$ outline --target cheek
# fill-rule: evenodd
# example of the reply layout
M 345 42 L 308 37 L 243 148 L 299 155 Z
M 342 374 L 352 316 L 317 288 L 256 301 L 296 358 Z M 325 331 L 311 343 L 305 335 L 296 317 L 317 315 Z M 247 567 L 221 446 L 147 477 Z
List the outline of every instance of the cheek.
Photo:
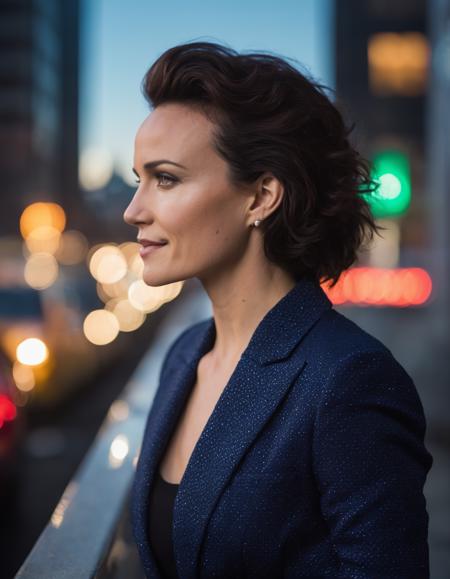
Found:
M 197 187 L 184 189 L 181 196 L 175 196 L 158 212 L 163 230 L 172 242 L 172 257 L 181 260 L 187 260 L 191 262 L 193 258 L 199 258 L 202 262 L 205 257 L 218 257 L 235 253 L 238 249 L 242 252 L 242 245 L 245 241 L 245 230 L 242 217 L 242 203 L 237 193 L 230 191 L 226 185 L 217 190 L 217 184 L 203 183 L 201 188 Z
M 174 247 L 178 257 L 183 258 L 202 257 L 206 255 L 215 254 L 220 247 L 228 241 L 229 236 L 223 215 L 206 207 L 203 211 L 190 211 L 178 216 L 172 221 L 173 227 L 172 231 L 175 242 Z
M 197 211 L 191 212 L 187 221 L 180 222 L 179 235 L 175 234 L 179 244 L 180 257 L 190 261 L 194 257 L 200 262 L 208 262 L 212 260 L 225 259 L 242 253 L 245 242 L 244 231 L 241 221 L 235 208 L 223 203 L 217 203 L 206 206 Z

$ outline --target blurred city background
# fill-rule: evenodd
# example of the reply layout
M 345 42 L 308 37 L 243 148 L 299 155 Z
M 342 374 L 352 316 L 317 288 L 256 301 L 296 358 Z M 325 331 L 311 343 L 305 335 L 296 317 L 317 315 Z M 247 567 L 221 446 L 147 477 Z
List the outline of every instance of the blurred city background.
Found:
M 52 576 L 45 566 L 49 551 L 56 567 L 72 547 L 49 533 L 68 528 L 66 538 L 92 532 L 105 540 L 94 553 L 104 577 L 120 577 L 120 566 L 130 576 L 141 577 L 138 564 L 132 574 L 128 523 L 122 513 L 151 396 L 145 382 L 155 382 L 157 364 L 170 337 L 188 323 L 209 315 L 202 289 L 195 279 L 154 289 L 144 285 L 135 232 L 121 218 L 136 186 L 132 171 L 134 134 L 149 110 L 139 88 L 147 67 L 166 49 L 182 42 L 204 40 L 224 43 L 240 51 L 263 50 L 294 59 L 327 87 L 349 124 L 356 123 L 351 138 L 371 163 L 380 187 L 371 209 L 386 230 L 342 277 L 334 289 L 323 286 L 337 309 L 384 342 L 414 379 L 427 416 L 426 444 L 435 459 L 425 489 L 430 522 L 429 538 L 432 579 L 450 578 L 449 282 L 450 78 L 450 0 L 304 0 L 207 2 L 174 0 L 168 4 L 137 0 L 0 0 L 0 577 L 14 577 L 32 551 L 44 578 Z M 111 488 L 106 510 L 116 513 L 110 519 L 99 509 L 91 529 L 79 528 L 83 507 L 104 488 Z M 86 567 L 69 577 L 93 576 L 90 556 L 80 542 L 74 551 Z M 125 471 L 121 484 L 100 467 L 103 452 L 112 472 Z M 113 423 L 118 428 L 109 444 L 104 443 Z M 97 481 L 95 487 L 84 488 L 89 477 Z M 78 516 L 66 516 L 72 507 Z

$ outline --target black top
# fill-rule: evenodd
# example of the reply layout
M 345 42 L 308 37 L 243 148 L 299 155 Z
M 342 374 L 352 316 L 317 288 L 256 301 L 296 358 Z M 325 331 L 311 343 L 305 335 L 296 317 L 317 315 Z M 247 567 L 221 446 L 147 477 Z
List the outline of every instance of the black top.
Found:
M 149 541 L 161 574 L 164 579 L 178 579 L 173 551 L 172 533 L 173 507 L 175 498 L 179 485 L 165 481 L 157 470 L 150 494 L 148 518 L 148 527 Z

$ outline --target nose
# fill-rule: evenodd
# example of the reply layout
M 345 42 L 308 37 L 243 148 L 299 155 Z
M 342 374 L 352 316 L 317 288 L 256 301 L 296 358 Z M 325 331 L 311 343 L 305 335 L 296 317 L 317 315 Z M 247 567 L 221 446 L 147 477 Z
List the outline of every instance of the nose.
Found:
M 131 201 L 126 208 L 123 214 L 123 218 L 125 222 L 129 225 L 134 226 L 138 226 L 142 223 L 145 223 L 144 213 L 141 207 L 137 198 L 137 194 L 135 194 Z
M 123 220 L 129 225 L 134 225 L 135 223 L 134 218 L 133 220 L 131 208 L 132 206 L 132 202 L 130 202 L 126 208 L 123 214 Z

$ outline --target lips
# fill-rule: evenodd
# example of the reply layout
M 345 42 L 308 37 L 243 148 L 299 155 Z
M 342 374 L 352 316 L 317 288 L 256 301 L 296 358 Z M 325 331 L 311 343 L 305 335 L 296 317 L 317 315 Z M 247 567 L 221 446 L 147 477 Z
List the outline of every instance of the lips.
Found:
M 141 239 L 140 238 L 139 242 L 143 247 L 154 246 L 158 246 L 156 247 L 162 246 L 167 244 L 167 242 L 159 242 L 151 240 Z
M 152 242 L 147 240 L 140 240 L 140 242 L 142 246 L 139 250 L 139 255 L 140 253 L 141 258 L 143 258 L 157 251 L 167 245 L 167 242 L 163 243 L 156 242 Z

